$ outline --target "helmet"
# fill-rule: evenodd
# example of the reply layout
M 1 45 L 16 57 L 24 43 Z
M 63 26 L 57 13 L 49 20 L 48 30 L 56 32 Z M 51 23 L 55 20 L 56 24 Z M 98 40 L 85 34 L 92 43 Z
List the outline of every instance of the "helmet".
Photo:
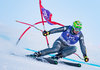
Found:
M 72 26 L 75 31 L 80 31 L 82 29 L 82 25 L 80 21 L 74 21 Z

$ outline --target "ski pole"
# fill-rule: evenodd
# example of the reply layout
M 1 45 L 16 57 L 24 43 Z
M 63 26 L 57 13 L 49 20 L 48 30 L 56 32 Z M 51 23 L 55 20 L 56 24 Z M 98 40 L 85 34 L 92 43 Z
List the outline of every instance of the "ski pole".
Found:
M 78 55 L 79 54 L 73 53 L 80 58 L 81 60 L 85 60 L 83 58 Z

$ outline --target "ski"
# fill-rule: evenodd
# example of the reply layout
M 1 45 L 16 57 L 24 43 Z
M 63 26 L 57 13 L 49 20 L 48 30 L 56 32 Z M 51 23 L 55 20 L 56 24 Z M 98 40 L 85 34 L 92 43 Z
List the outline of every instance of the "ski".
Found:
M 80 63 L 76 63 L 63 61 L 58 61 L 54 60 L 49 57 L 45 58 L 47 57 L 34 57 L 27 55 L 22 56 L 24 55 L 20 55 L 13 53 L 10 54 L 14 56 L 24 57 L 28 57 L 38 61 L 51 64 L 56 65 L 60 63 L 61 64 L 68 65 L 68 66 L 81 67 L 81 64 Z
M 59 63 L 63 63 L 61 64 L 72 66 L 77 67 L 81 67 L 81 64 L 79 63 L 68 62 L 64 61 L 60 61 Z
M 57 65 L 59 63 L 66 65 L 77 67 L 81 67 L 81 64 L 79 63 L 75 63 L 63 61 L 58 61 L 54 60 L 49 57 L 48 58 L 44 57 L 39 57 L 35 58 L 30 56 L 26 56 L 34 59 L 35 59 L 35 60 L 47 63 Z
M 28 55 L 25 56 L 36 60 L 39 61 L 51 64 L 57 65 L 58 63 L 59 62 L 52 60 L 54 59 L 43 57 L 36 57 Z
M 45 57 L 41 58 L 36 58 L 36 60 L 43 62 L 44 62 L 56 65 L 58 64 L 58 62 L 53 60 L 49 58 L 43 58 Z

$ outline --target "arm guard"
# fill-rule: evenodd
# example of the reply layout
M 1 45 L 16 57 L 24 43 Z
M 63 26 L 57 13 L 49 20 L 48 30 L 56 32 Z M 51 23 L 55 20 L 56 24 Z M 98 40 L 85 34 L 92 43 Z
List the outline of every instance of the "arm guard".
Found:
M 79 40 L 80 46 L 83 56 L 87 56 L 86 49 L 84 41 L 84 37 L 82 33 L 81 34 Z
M 50 34 L 62 32 L 67 30 L 68 28 L 68 26 L 64 26 L 64 27 L 55 28 L 50 30 L 50 32 L 49 30 Z

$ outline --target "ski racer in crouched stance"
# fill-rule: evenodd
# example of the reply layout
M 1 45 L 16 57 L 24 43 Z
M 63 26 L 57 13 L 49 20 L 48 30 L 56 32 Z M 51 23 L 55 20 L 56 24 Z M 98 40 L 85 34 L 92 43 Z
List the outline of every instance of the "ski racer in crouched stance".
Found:
M 76 52 L 76 46 L 73 45 L 75 44 L 79 41 L 80 46 L 82 54 L 83 54 L 84 60 L 86 62 L 90 61 L 89 60 L 88 56 L 87 58 L 86 48 L 84 43 L 84 39 L 83 35 L 81 31 L 82 27 L 82 25 L 80 21 L 74 21 L 72 26 L 68 25 L 70 26 L 66 26 L 58 28 L 51 29 L 50 31 L 44 31 L 43 34 L 45 36 L 56 33 L 62 32 L 61 36 L 55 41 L 52 48 L 48 48 L 34 53 L 35 54 L 30 54 L 30 56 L 37 57 L 43 56 L 49 54 L 54 53 L 58 53 L 56 55 L 51 57 L 53 59 L 59 60 L 57 59 L 68 56 Z

